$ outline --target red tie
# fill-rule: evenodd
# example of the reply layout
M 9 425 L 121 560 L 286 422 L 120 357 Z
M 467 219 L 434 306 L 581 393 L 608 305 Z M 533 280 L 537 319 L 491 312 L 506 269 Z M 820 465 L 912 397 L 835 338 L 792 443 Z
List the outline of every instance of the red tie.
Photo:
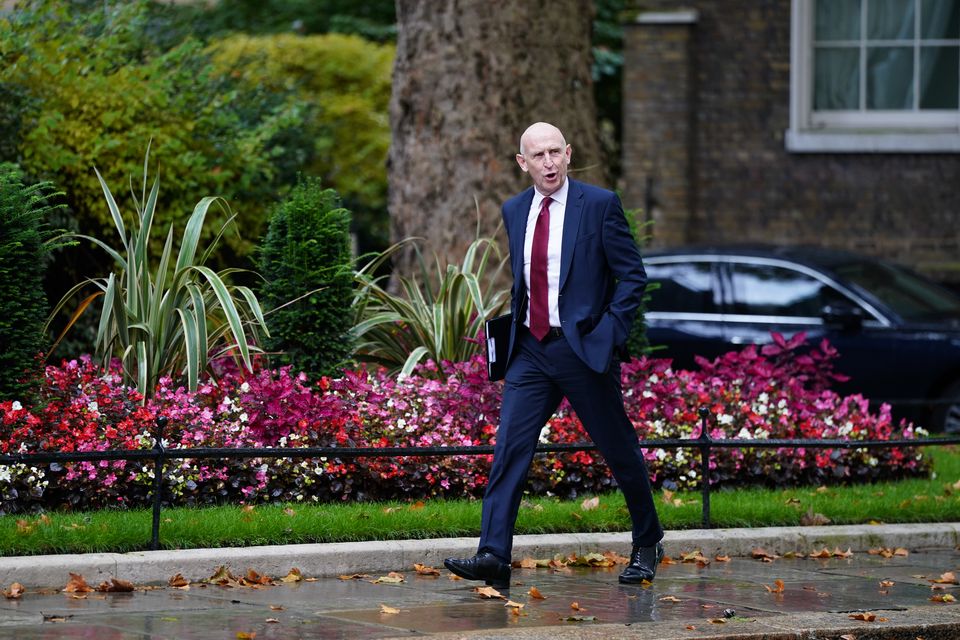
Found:
M 530 333 L 539 340 L 543 340 L 550 328 L 548 297 L 547 260 L 549 233 L 549 205 L 551 201 L 550 196 L 543 199 L 535 227 L 531 255 L 530 282 Z

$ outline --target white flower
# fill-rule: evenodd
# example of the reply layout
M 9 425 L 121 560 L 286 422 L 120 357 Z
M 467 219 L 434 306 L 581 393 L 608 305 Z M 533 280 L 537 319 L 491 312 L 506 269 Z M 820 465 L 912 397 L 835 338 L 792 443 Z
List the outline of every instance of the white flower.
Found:
M 248 416 L 246 412 L 242 412 L 239 416 L 239 418 L 240 422 L 244 423 L 248 422 Z
M 250 391 L 250 387 L 249 383 L 245 381 L 245 382 L 242 383 L 239 390 L 245 393 Z
M 11 408 L 13 411 L 17 411 L 22 410 L 22 406 L 20 402 L 18 401 L 13 401 Z
M 734 421 L 734 416 L 727 414 L 722 414 L 722 413 L 717 416 L 717 422 L 722 425 L 731 425 Z
M 541 430 L 539 437 L 539 442 L 543 443 L 547 443 L 549 442 L 548 438 L 550 431 L 549 425 L 545 425 Z
M 96 401 L 93 401 L 89 402 L 87 407 L 89 412 L 94 413 L 98 412 L 98 404 Z
M 738 438 L 743 439 L 752 439 L 752 435 L 750 431 L 745 428 L 741 428 L 737 435 Z
M 647 398 L 652 398 L 655 396 L 652 392 L 648 390 L 644 390 L 642 393 L 642 397 Z
M 659 377 L 655 374 L 651 374 L 649 378 L 649 382 L 652 384 L 657 384 L 655 383 L 659 382 Z
M 769 397 L 767 393 L 766 392 L 762 392 L 758 397 L 758 401 L 761 403 L 766 404 L 769 402 Z

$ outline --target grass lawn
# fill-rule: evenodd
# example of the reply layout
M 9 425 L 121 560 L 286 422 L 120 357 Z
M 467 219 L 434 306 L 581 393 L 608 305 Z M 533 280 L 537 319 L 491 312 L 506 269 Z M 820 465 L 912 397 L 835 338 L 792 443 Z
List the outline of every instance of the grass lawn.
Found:
M 357 503 L 314 505 L 298 504 L 164 509 L 161 515 L 161 546 L 168 549 L 464 536 L 476 536 L 479 530 L 480 500 L 433 500 L 415 503 Z M 711 518 L 713 527 L 752 527 L 802 524 L 804 513 L 823 514 L 832 524 L 960 521 L 960 489 L 952 486 L 960 480 L 960 451 L 953 447 L 928 447 L 924 453 L 934 458 L 933 478 L 860 486 L 777 490 L 745 489 L 711 493 Z M 146 549 L 150 543 L 151 510 L 107 510 L 95 512 L 0 516 L 0 556 L 59 553 L 120 552 Z M 528 498 L 522 505 L 516 533 L 629 531 L 630 522 L 619 492 L 599 496 L 599 506 L 585 509 L 584 498 L 568 502 L 549 498 Z M 658 511 L 665 529 L 699 528 L 701 521 L 701 503 L 699 491 L 657 496 Z

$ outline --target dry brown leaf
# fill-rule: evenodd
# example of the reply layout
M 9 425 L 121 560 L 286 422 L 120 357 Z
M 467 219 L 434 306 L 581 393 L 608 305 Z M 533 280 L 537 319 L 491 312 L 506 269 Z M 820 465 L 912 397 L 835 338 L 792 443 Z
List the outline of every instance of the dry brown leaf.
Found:
M 239 640 L 255 640 L 257 633 L 252 631 L 250 632 L 237 632 L 236 637 Z
M 288 507 L 283 510 L 284 514 L 290 517 L 295 517 L 296 515 L 296 511 L 289 507 Z
M 575 611 L 586 611 L 586 609 L 580 607 L 579 602 L 574 601 L 570 603 L 570 608 Z
M 582 501 L 581 506 L 581 510 L 588 511 L 596 509 L 599 507 L 600 503 L 599 497 L 595 496 L 596 497 L 589 498 Z
M 440 572 L 438 569 L 418 563 L 413 566 L 417 574 L 417 575 L 426 576 L 439 576 Z
M 730 556 L 724 555 L 716 555 L 714 559 L 717 562 L 728 562 L 731 560 Z
M 940 584 L 960 584 L 957 579 L 954 573 L 952 571 L 943 573 L 939 578 L 935 579 L 928 580 L 933 583 Z
M 365 574 L 352 574 L 348 575 L 344 574 L 338 576 L 338 579 L 345 581 L 350 580 L 369 580 L 372 576 Z
M 800 517 L 800 524 L 804 526 L 822 526 L 830 523 L 832 521 L 823 514 L 814 512 L 812 507 Z
M 683 563 L 695 563 L 699 566 L 709 566 L 710 560 L 703 555 L 700 550 L 696 550 L 686 554 L 681 554 L 681 559 Z
M 853 556 L 854 554 L 849 547 L 845 552 L 841 551 L 837 546 L 832 553 L 833 557 L 842 558 L 848 558 Z
M 848 617 L 855 620 L 859 620 L 863 621 L 872 622 L 876 620 L 876 614 L 868 612 L 859 612 L 861 613 L 851 614 Z
M 536 569 L 538 565 L 538 560 L 531 558 L 524 558 L 518 562 L 512 564 L 518 568 Z
M 31 533 L 35 525 L 23 519 L 17 519 L 16 523 L 18 534 L 27 534 Z
M 285 610 L 285 607 L 281 605 L 270 605 L 270 610 L 275 611 L 281 611 Z
M 249 585 L 268 585 L 273 583 L 272 579 L 265 575 L 261 575 L 252 569 L 248 569 L 247 573 L 242 580 Z
M 531 598 L 538 599 L 546 599 L 546 596 L 542 595 L 542 594 L 536 586 L 532 586 L 528 592 Z
M 604 557 L 612 562 L 617 565 L 624 565 L 629 564 L 630 559 L 615 552 L 609 551 L 603 553 Z
M 674 492 L 663 488 L 662 492 L 664 503 L 668 503 L 672 502 L 674 496 Z
M 218 567 L 213 576 L 207 578 L 204 582 L 221 586 L 238 586 L 239 584 L 235 576 L 234 577 L 224 564 Z
M 175 576 L 171 577 L 168 581 L 168 586 L 176 588 L 182 589 L 189 586 L 189 581 L 185 578 L 179 572 Z
M 664 555 L 660 563 L 662 565 L 671 565 L 676 563 L 674 559 L 669 556 L 665 555 Z
M 267 618 L 266 620 L 265 618 L 265 623 L 278 623 L 280 622 L 279 619 L 273 618 Z
M 398 614 L 401 612 L 399 609 L 380 603 L 380 614 Z
M 787 506 L 797 506 L 801 505 L 801 500 L 795 497 L 790 497 L 792 498 L 787 499 L 784 504 Z
M 940 594 L 932 596 L 929 600 L 936 602 L 951 603 L 956 601 L 956 599 L 952 594 L 947 593 L 945 594 Z
M 904 548 L 900 547 L 894 550 L 894 556 L 901 557 L 905 557 L 909 556 L 909 551 Z
M 110 592 L 114 593 L 119 592 L 133 592 L 135 588 L 131 582 L 115 578 L 111 578 L 110 582 L 103 581 L 96 590 L 100 592 Z
M 497 598 L 506 600 L 506 597 L 502 595 L 499 591 L 492 587 L 486 586 L 484 587 L 476 587 L 472 590 L 476 593 L 481 597 L 487 599 L 495 599 Z
M 788 551 L 783 554 L 783 558 L 792 559 L 801 559 L 806 557 L 804 553 L 795 551 Z
M 371 583 L 376 584 L 397 584 L 401 583 L 405 581 L 405 577 L 401 574 L 397 572 L 391 572 L 386 576 L 382 576 L 376 579 L 371 581 Z
M 764 585 L 765 588 L 771 593 L 780 594 L 784 592 L 785 586 L 784 582 L 780 579 L 776 579 L 774 582 L 774 586 Z
M 888 588 L 894 586 L 895 582 L 891 580 L 883 580 L 879 582 L 880 586 L 884 588 Z
M 832 557 L 832 553 L 825 547 L 820 551 L 815 551 L 808 556 L 813 559 L 828 559 Z
M 63 591 L 67 593 L 86 593 L 94 591 L 94 589 L 88 585 L 82 575 L 78 574 L 70 573 L 70 579 Z
M 285 577 L 281 579 L 281 582 L 288 583 L 298 582 L 304 579 L 301 572 L 298 568 L 293 567 L 288 573 Z
M 24 588 L 23 585 L 17 582 L 13 582 L 9 590 L 4 590 L 3 594 L 6 599 L 17 599 L 21 598 L 24 592 Z
M 659 598 L 659 601 L 668 602 L 682 602 L 682 600 L 674 596 L 670 595 Z
M 415 502 L 407 507 L 411 510 L 420 510 L 425 508 L 425 504 L 423 500 Z
M 780 557 L 775 554 L 769 553 L 765 549 L 761 548 L 754 548 L 751 553 L 751 557 L 766 562 L 771 562 Z
M 515 602 L 511 600 L 507 600 L 504 604 L 505 607 L 513 607 L 516 609 L 522 609 L 525 605 L 521 603 Z
M 708 620 L 710 623 L 717 624 L 726 624 L 727 620 L 723 618 L 712 618 Z
M 696 630 L 696 626 L 694 625 L 687 625 L 685 628 L 688 630 Z

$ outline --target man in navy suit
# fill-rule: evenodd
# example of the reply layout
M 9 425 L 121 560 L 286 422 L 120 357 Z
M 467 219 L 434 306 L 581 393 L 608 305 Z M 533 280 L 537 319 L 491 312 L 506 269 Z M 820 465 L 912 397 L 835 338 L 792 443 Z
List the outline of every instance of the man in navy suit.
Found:
M 646 284 L 646 273 L 618 197 L 609 191 L 567 178 L 572 151 L 558 128 L 543 122 L 532 125 L 522 134 L 517 162 L 530 176 L 534 186 L 507 201 L 501 210 L 508 235 L 513 280 L 511 310 L 513 319 L 500 418 L 493 463 L 482 509 L 481 533 L 477 555 L 467 559 L 448 558 L 443 564 L 454 574 L 500 588 L 509 588 L 513 531 L 529 466 L 543 426 L 565 396 L 605 459 L 623 493 L 632 521 L 633 547 L 629 564 L 618 578 L 623 584 L 653 580 L 663 552 L 661 530 L 638 437 L 623 407 L 619 362 Z

